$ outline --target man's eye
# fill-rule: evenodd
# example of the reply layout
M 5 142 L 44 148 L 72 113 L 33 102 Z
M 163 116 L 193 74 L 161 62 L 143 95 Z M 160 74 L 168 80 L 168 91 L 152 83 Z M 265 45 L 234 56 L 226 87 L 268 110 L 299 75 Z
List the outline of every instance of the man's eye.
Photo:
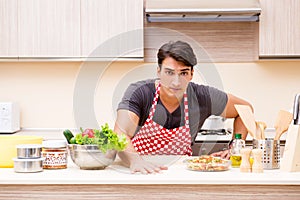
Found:
M 171 71 L 166 71 L 166 74 L 169 75 L 173 75 L 175 73 Z
M 187 76 L 188 74 L 188 72 L 181 72 L 181 74 L 179 75 L 183 76 Z

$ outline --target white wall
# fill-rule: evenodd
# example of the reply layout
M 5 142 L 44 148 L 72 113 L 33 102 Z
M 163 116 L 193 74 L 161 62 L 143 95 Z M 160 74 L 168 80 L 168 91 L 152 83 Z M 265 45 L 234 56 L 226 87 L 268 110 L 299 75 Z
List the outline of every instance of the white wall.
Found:
M 73 93 L 78 74 L 83 72 L 79 70 L 86 67 L 86 63 L 78 62 L 0 62 L 0 101 L 14 101 L 18 102 L 21 108 L 21 126 L 27 128 L 70 128 L 77 127 L 74 120 L 73 103 Z M 222 63 L 214 64 L 220 76 L 225 91 L 234 94 L 251 102 L 254 106 L 256 119 L 267 123 L 268 127 L 272 127 L 275 121 L 277 113 L 281 109 L 288 110 L 292 108 L 295 93 L 300 93 L 300 61 L 263 61 L 254 63 Z M 142 79 L 155 77 L 155 64 L 146 64 L 142 62 L 118 62 L 105 65 L 105 71 L 102 75 L 98 77 L 94 96 L 96 121 L 100 124 L 108 122 L 112 127 L 115 119 L 115 108 L 124 90 L 130 82 Z M 194 82 L 205 82 L 200 72 L 195 72 Z M 102 63 L 90 63 L 96 67 Z

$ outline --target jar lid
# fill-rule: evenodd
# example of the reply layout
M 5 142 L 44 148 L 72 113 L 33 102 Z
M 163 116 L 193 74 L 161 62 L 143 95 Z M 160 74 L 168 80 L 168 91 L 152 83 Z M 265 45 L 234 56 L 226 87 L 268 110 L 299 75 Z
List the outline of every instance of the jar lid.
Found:
M 45 148 L 59 148 L 66 147 L 66 141 L 64 140 L 45 140 L 47 141 L 43 141 L 42 146 Z

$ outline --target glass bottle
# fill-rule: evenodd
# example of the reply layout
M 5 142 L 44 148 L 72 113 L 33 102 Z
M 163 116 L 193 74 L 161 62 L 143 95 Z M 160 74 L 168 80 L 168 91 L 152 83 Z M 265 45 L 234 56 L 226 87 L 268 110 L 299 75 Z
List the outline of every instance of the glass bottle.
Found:
M 234 137 L 230 151 L 230 158 L 232 165 L 232 167 L 240 167 L 241 161 L 242 159 L 240 151 L 243 148 L 245 148 L 245 141 L 241 139 L 241 134 L 237 133 L 236 133 Z

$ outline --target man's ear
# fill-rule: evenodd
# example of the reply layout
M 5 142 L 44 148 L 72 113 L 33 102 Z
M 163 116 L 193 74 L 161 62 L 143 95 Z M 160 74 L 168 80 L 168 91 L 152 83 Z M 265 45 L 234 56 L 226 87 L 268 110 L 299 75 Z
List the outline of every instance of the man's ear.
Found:
M 158 65 L 157 70 L 157 76 L 160 78 L 161 69 Z
M 192 69 L 191 72 L 191 80 L 192 80 L 194 72 L 194 69 Z

